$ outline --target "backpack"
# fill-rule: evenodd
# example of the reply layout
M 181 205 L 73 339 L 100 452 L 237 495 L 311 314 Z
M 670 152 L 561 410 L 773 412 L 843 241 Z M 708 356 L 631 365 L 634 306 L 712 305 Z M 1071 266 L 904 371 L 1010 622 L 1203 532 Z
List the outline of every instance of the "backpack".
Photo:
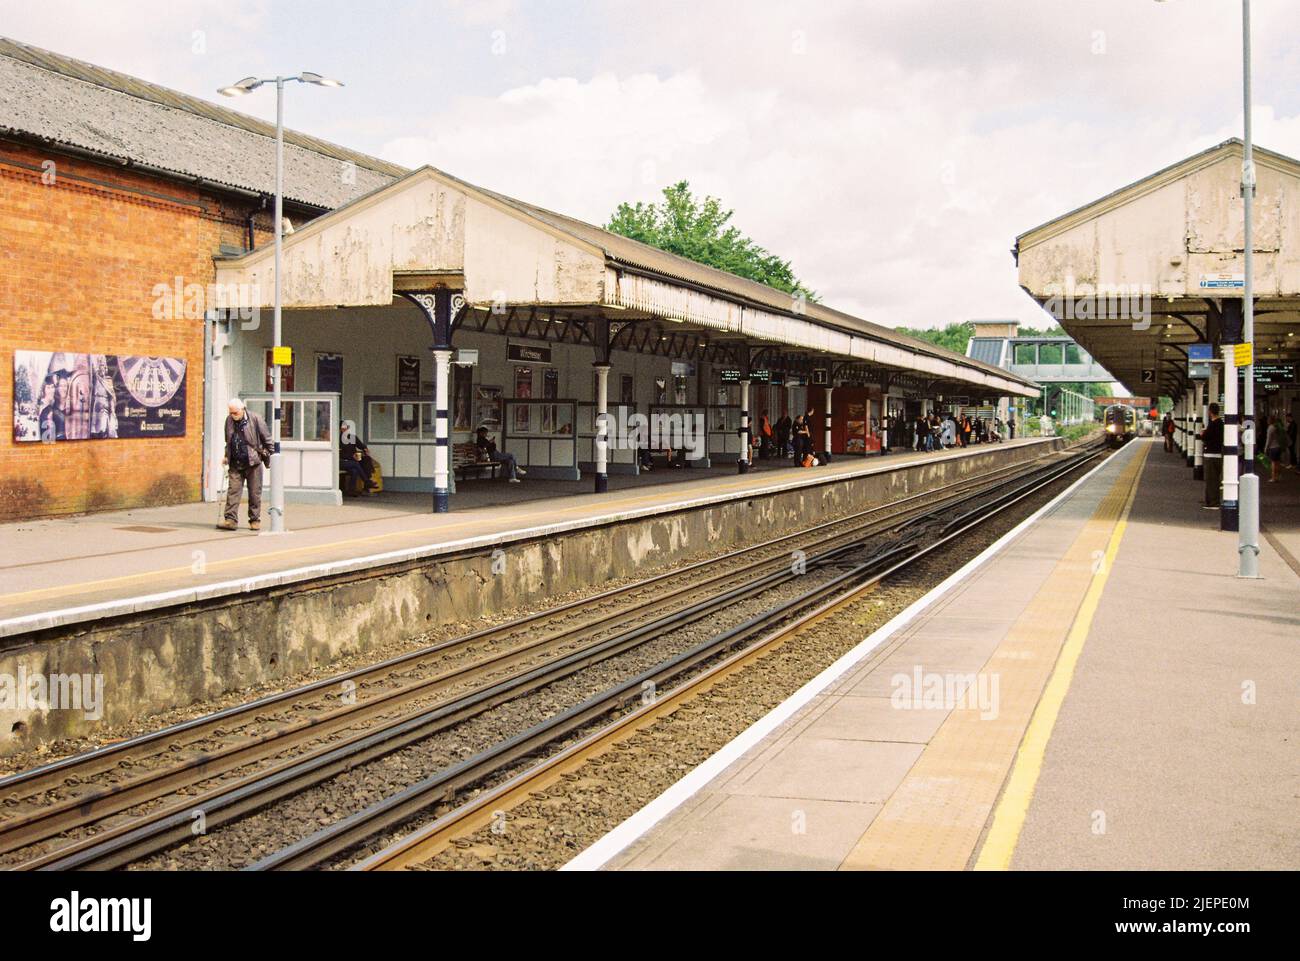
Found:
M 230 466 L 241 469 L 248 469 L 251 465 L 251 460 L 249 454 L 249 447 L 242 423 L 236 425 L 231 437 L 230 451 L 228 457 Z

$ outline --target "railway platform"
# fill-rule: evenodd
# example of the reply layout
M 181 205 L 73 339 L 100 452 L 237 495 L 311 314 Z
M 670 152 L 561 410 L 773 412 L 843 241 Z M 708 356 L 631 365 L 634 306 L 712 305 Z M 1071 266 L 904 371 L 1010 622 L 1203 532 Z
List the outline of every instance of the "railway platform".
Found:
M 553 605 L 673 565 L 731 550 L 896 499 L 1022 468 L 1042 457 L 1058 457 L 1064 442 L 1053 438 L 980 445 L 962 450 L 837 460 L 818 469 L 770 468 L 739 474 L 717 470 L 658 472 L 600 496 L 560 482 L 464 484 L 455 513 L 431 514 L 407 500 L 387 497 L 340 508 L 294 506 L 288 535 L 215 531 L 216 504 L 201 504 L 9 525 L 2 530 L 7 549 L 0 600 L 0 676 L 87 676 L 104 685 L 103 718 L 89 721 L 75 711 L 42 711 L 35 702 L 6 720 L 14 736 L 0 742 L 0 754 L 36 748 L 53 741 L 88 736 L 107 725 L 117 730 L 151 716 L 253 689 L 268 690 L 376 651 L 396 652 L 442 630 L 467 634 L 491 618 Z
M 660 470 L 637 477 L 612 475 L 609 494 L 589 494 L 587 483 L 528 479 L 517 486 L 487 480 L 462 484 L 452 514 L 429 514 L 429 495 L 386 493 L 374 498 L 349 500 L 341 507 L 290 504 L 287 535 L 248 532 L 242 504 L 239 532 L 214 531 L 219 506 L 201 503 L 0 525 L 6 552 L 0 594 L 0 637 L 262 588 L 294 584 L 414 558 L 429 558 L 486 545 L 493 546 L 774 492 L 822 486 L 868 476 L 893 473 L 910 466 L 1038 448 L 1054 441 L 1029 438 L 937 453 L 899 453 L 867 459 L 843 457 L 810 471 L 758 461 L 751 472 L 739 476 L 734 468 Z
M 570 869 L 1294 869 L 1300 866 L 1296 681 L 1300 673 L 1300 476 L 1264 486 L 1261 580 L 1236 579 L 1236 535 L 1218 531 L 1218 513 L 1200 509 L 1199 484 L 1178 456 L 1142 439 L 1128 445 L 886 625 L 645 808 L 571 862 Z

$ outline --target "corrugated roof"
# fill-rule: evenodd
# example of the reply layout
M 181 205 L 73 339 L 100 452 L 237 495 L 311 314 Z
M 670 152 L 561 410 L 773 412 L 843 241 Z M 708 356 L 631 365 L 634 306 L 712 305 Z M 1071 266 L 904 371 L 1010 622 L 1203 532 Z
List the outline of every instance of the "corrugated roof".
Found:
M 149 165 L 182 177 L 196 177 L 215 184 L 266 194 L 274 193 L 274 125 L 196 98 L 0 37 L 0 130 L 87 150 L 113 160 Z M 285 131 L 285 197 L 312 206 L 331 210 L 406 173 L 404 168 L 291 131 Z
M 972 338 L 968 347 L 968 357 L 995 366 L 1000 366 L 1005 338 Z

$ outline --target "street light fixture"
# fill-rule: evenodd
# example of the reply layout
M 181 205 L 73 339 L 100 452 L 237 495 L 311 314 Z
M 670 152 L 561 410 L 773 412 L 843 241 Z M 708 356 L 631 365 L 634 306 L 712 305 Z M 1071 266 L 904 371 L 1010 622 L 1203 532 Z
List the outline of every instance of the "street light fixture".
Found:
M 218 90 L 223 95 L 232 97 L 245 95 L 266 84 L 274 84 L 276 88 L 276 156 L 274 231 L 274 269 L 273 348 L 272 454 L 269 465 L 270 501 L 268 512 L 270 520 L 270 533 L 284 533 L 284 477 L 281 447 L 281 366 L 278 362 L 282 336 L 281 319 L 281 269 L 283 218 L 283 86 L 290 81 L 329 87 L 342 87 L 342 82 L 309 71 L 295 76 L 261 79 L 251 76 Z

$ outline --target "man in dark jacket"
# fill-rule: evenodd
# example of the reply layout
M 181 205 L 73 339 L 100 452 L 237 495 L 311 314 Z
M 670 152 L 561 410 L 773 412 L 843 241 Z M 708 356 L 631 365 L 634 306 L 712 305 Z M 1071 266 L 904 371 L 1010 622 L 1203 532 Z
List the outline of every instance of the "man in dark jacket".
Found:
M 1204 508 L 1217 510 L 1221 505 L 1221 495 L 1224 448 L 1224 427 L 1218 404 L 1213 403 L 1208 406 L 1209 423 L 1201 434 L 1203 442 L 1203 458 L 1206 487 Z
M 788 457 L 790 452 L 789 448 L 792 428 L 792 421 L 788 414 L 784 414 L 775 424 L 775 434 L 778 453 L 778 457 L 783 458 Z
M 258 415 L 247 410 L 242 400 L 235 398 L 229 402 L 224 434 L 226 446 L 223 462 L 228 468 L 228 486 L 224 517 L 216 527 L 221 530 L 237 530 L 237 518 L 243 487 L 247 482 L 249 502 L 248 513 L 250 530 L 260 530 L 261 497 L 263 465 L 268 464 L 272 451 L 271 435 L 265 421 Z

